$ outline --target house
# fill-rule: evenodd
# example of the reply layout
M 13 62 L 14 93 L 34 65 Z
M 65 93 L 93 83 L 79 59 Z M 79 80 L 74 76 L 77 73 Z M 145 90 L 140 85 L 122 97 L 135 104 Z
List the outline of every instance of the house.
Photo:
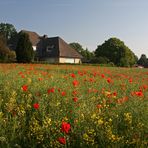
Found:
M 73 63 L 77 64 L 82 62 L 81 61 L 83 57 L 74 49 L 67 44 L 62 38 L 58 37 L 50 37 L 50 39 L 47 35 L 41 36 L 40 36 L 35 32 L 28 31 L 22 30 L 23 32 L 27 33 L 32 44 L 34 51 L 36 51 L 36 59 L 39 61 L 45 61 L 51 63 Z

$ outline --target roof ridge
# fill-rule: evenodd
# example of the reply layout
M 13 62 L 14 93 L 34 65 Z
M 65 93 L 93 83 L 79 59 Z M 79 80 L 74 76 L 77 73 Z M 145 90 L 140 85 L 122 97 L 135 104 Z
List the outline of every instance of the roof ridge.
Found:
M 28 30 L 23 30 L 25 29 L 21 30 L 23 32 L 34 33 L 40 37 L 40 36 L 37 32 Z

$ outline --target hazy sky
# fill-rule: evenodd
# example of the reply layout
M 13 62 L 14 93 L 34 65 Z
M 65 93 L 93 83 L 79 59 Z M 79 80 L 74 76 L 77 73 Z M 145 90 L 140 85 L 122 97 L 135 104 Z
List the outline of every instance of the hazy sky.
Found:
M 94 50 L 98 47 L 96 46 L 102 44 L 106 40 L 107 40 L 111 37 L 116 37 L 123 41 L 138 57 L 144 52 L 148 58 L 148 0 L 0 0 L 0 22 L 13 24 L 18 31 L 24 29 L 37 32 L 40 36 L 46 34 L 50 37 L 59 36 L 69 43 L 72 42 L 78 42 L 85 48 L 87 47 L 90 51 Z

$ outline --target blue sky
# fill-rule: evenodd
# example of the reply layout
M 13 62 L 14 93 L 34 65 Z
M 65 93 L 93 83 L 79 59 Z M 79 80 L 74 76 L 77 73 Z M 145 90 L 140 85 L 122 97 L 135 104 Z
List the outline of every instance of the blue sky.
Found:
M 143 52 L 148 56 L 148 0 L 0 0 L 0 22 L 13 24 L 18 31 L 24 29 L 37 32 L 40 36 L 46 34 L 50 37 L 59 36 L 69 43 L 72 42 L 78 42 L 85 48 L 87 47 L 90 51 L 94 50 L 98 47 L 96 46 L 101 44 L 106 40 L 112 37 L 116 37 L 120 39 L 139 57 Z

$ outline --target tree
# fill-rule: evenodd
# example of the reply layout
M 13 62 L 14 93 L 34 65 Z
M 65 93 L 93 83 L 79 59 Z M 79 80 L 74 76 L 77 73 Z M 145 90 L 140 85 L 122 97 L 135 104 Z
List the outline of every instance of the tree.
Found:
M 137 62 L 136 59 L 137 61 L 137 59 L 134 53 L 125 45 L 123 41 L 122 41 L 117 38 L 110 38 L 109 40 L 105 41 L 102 45 L 98 45 L 97 49 L 95 51 L 95 56 L 98 57 L 105 57 L 110 60 L 109 61 L 114 63 L 115 65 L 120 66 L 131 66 Z
M 8 47 L 7 47 L 5 38 L 2 36 L 0 36 L 0 62 L 4 62 L 13 61 L 15 60 L 15 52 L 10 50 Z
M 145 54 L 142 54 L 140 58 L 137 63 L 138 64 L 145 67 L 148 67 L 148 60 Z
M 28 34 L 24 33 L 25 32 L 20 32 L 18 35 L 19 39 L 18 37 L 18 42 L 16 48 L 16 57 L 18 62 L 27 63 L 32 62 L 34 57 L 34 53 L 31 42 L 30 42 Z
M 82 48 L 84 47 L 81 47 L 83 46 L 78 43 L 75 42 L 68 44 L 78 52 L 80 53 L 85 50 Z
M 11 44 L 15 41 L 13 40 L 16 40 L 17 36 L 17 32 L 15 28 L 12 24 L 6 23 L 0 23 L 0 34 L 3 35 L 3 36 L 5 39 L 7 43 L 7 45 Z
M 94 53 L 89 51 L 86 47 L 85 54 L 86 52 L 86 57 L 87 61 L 89 61 L 94 58 Z
M 87 48 L 85 49 L 82 47 L 83 46 L 78 43 L 73 42 L 73 43 L 68 44 L 83 56 L 83 62 L 87 62 L 91 60 L 94 56 L 93 52 L 90 52 Z

